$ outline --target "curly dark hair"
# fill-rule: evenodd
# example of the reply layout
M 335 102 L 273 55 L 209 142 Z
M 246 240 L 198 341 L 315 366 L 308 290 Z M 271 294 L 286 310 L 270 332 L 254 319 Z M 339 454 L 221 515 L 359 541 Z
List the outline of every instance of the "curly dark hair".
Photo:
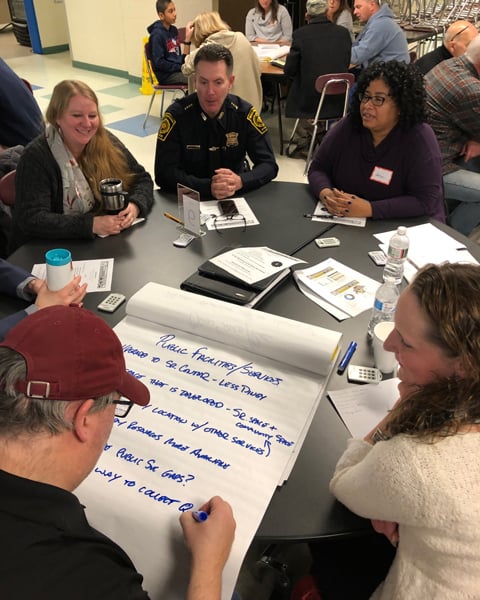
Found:
M 359 128 L 363 127 L 360 112 L 360 104 L 359 95 L 364 93 L 372 81 L 382 79 L 390 89 L 390 93 L 400 112 L 399 125 L 404 129 L 409 129 L 418 123 L 426 121 L 426 95 L 423 76 L 414 64 L 407 64 L 397 61 L 375 62 L 360 73 L 351 104 L 350 113 L 355 125 Z
M 439 438 L 455 434 L 463 427 L 480 422 L 480 265 L 453 263 L 445 263 L 441 265 L 428 265 L 419 271 L 408 289 L 415 295 L 428 323 L 427 334 L 429 341 L 443 351 L 445 357 L 458 359 L 463 371 L 463 377 L 441 378 L 418 387 L 417 391 L 400 403 L 392 410 L 387 428 L 390 435 L 402 433 L 433 441 Z

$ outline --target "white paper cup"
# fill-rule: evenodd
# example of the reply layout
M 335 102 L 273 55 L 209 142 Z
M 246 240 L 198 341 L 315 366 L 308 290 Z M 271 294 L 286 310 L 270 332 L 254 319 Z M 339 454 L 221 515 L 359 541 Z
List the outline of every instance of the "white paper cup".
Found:
M 46 266 L 47 287 L 52 291 L 57 291 L 61 289 L 70 282 L 72 281 L 74 274 L 72 260 L 70 251 L 63 249 L 53 249 L 46 252 L 45 256 Z
M 394 322 L 390 321 L 383 321 L 385 322 L 380 322 L 375 325 L 373 335 L 373 348 L 375 365 L 383 374 L 391 373 L 394 369 L 396 364 L 395 353 L 387 351 L 382 347 L 385 341 L 394 328 Z

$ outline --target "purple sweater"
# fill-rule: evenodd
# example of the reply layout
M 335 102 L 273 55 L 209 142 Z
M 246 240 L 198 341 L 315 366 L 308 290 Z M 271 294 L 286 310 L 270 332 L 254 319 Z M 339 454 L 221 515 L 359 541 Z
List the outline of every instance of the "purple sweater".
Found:
M 445 222 L 441 157 L 438 143 L 431 127 L 425 123 L 418 124 L 406 131 L 397 126 L 389 134 L 376 148 L 370 133 L 365 127 L 358 131 L 353 128 L 351 118 L 347 116 L 332 128 L 325 137 L 315 155 L 309 170 L 308 177 L 311 190 L 317 199 L 321 190 L 325 188 L 335 188 L 358 196 L 372 203 L 372 219 L 378 219 L 426 216 Z M 374 181 L 382 178 L 384 182 Z

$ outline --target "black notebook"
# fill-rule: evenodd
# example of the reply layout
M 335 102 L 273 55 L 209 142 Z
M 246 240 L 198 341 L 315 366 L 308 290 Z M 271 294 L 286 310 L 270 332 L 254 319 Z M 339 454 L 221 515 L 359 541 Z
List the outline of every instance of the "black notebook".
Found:
M 197 271 L 187 278 L 181 285 L 182 289 L 231 302 L 249 307 L 254 307 L 263 299 L 283 280 L 290 274 L 290 269 L 287 268 L 271 276 L 253 284 L 249 284 L 234 276 L 230 273 L 208 260 L 199 266 Z M 226 251 L 222 250 L 220 254 Z

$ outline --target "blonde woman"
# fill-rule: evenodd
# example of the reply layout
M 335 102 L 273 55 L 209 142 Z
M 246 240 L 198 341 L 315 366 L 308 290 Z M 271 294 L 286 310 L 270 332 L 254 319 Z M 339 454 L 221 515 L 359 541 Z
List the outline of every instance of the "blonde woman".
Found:
M 145 217 L 153 205 L 153 185 L 151 177 L 119 140 L 104 128 L 98 108 L 98 100 L 92 89 L 82 81 L 64 80 L 55 86 L 46 114 L 47 125 L 45 131 L 27 146 L 18 165 L 16 173 L 16 203 L 13 218 L 13 249 L 32 238 L 91 238 L 95 235 L 114 235 L 131 226 L 137 217 Z M 117 215 L 103 214 L 99 183 L 104 178 L 117 178 L 122 180 L 124 190 L 128 191 L 129 205 Z
M 235 77 L 231 92 L 250 103 L 260 112 L 262 107 L 262 88 L 260 78 L 260 67 L 258 59 L 253 49 L 243 33 L 231 31 L 230 27 L 221 18 L 218 12 L 203 12 L 194 19 L 192 41 L 198 50 L 203 44 L 214 43 L 221 45 L 229 49 L 233 57 L 234 63 L 234 72 Z M 186 58 L 181 71 L 188 76 L 194 74 L 194 60 L 196 51 L 192 51 Z M 190 77 L 191 92 L 193 92 L 193 77 Z

